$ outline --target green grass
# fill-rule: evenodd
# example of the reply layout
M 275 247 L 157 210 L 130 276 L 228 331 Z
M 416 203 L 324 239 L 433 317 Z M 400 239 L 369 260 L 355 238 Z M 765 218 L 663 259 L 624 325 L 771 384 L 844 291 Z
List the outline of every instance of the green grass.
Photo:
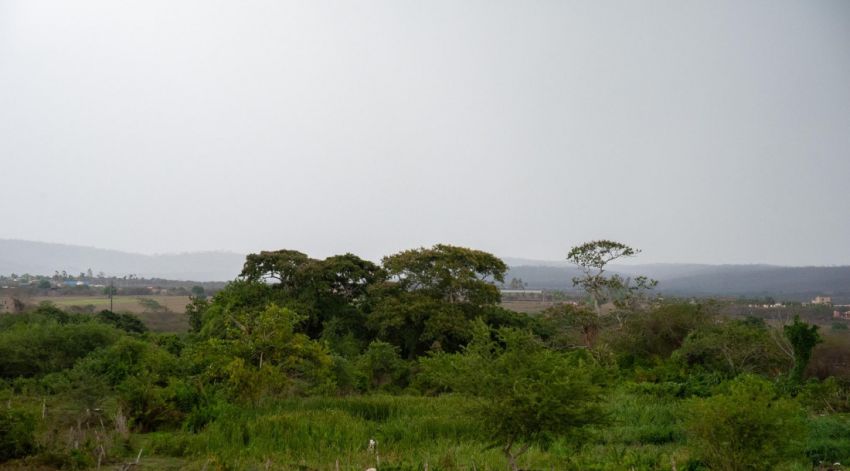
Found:
M 378 453 L 382 470 L 422 470 L 427 462 L 429 470 L 472 470 L 504 470 L 507 463 L 500 450 L 489 442 L 486 430 L 482 430 L 467 414 L 468 400 L 458 396 L 425 397 L 403 396 L 357 396 L 340 398 L 315 398 L 283 400 L 266 407 L 251 409 L 231 407 L 199 433 L 179 432 L 149 434 L 146 438 L 153 453 L 187 459 L 191 466 L 214 465 L 223 469 L 261 469 L 268 462 L 273 469 L 333 469 L 338 459 L 341 469 L 362 470 L 377 464 L 376 456 L 366 451 L 370 437 L 378 441 Z M 676 402 L 617 393 L 610 400 L 609 422 L 572 439 L 558 437 L 545 449 L 533 447 L 519 460 L 523 469 L 594 470 L 647 469 L 669 470 L 674 459 L 683 464 L 687 459 L 682 436 L 675 419 Z
M 489 446 L 486 432 L 465 414 L 467 400 L 461 397 L 362 396 L 345 398 L 314 398 L 280 401 L 270 406 L 256 409 L 231 408 L 200 433 L 177 432 L 148 435 L 151 450 L 158 455 L 189 457 L 193 463 L 212 463 L 225 468 L 246 469 L 270 463 L 277 469 L 333 469 L 338 459 L 341 469 L 363 470 L 380 462 L 382 469 L 423 469 L 426 462 L 431 470 L 473 469 L 488 470 L 504 469 L 505 461 L 500 451 Z M 533 447 L 522 461 L 527 468 L 563 469 L 557 456 Z M 377 456 L 366 449 L 370 438 L 378 441 Z
M 221 405 L 216 419 L 197 433 L 181 430 L 133 435 L 121 455 L 113 454 L 111 464 L 132 461 L 139 449 L 144 448 L 140 469 L 237 470 L 334 470 L 338 461 L 340 470 L 363 470 L 380 462 L 379 470 L 422 470 L 427 462 L 429 470 L 505 470 L 507 465 L 499 449 L 492 447 L 486 431 L 467 415 L 469 400 L 459 396 L 448 395 L 436 397 L 376 395 L 372 396 L 320 397 L 281 399 L 259 407 Z M 534 447 L 520 459 L 521 468 L 532 470 L 580 470 L 594 471 L 637 470 L 671 470 L 674 462 L 679 470 L 688 469 L 689 454 L 679 421 L 683 405 L 680 399 L 642 392 L 639 388 L 624 386 L 613 390 L 606 400 L 607 422 L 572 438 L 556 437 L 546 448 Z M 816 460 L 850 462 L 850 416 L 836 415 L 810 417 L 810 437 L 805 445 L 809 457 Z M 73 427 L 83 412 L 69 400 L 47 396 L 47 421 L 62 430 Z M 40 415 L 42 398 L 10 394 L 7 390 L 0 400 Z M 366 450 L 370 438 L 378 441 L 378 456 Z M 804 463 L 788 463 L 786 470 L 811 469 Z M 104 404 L 109 416 L 116 404 Z M 29 469 L 16 463 L 7 469 Z M 94 431 L 99 423 L 92 421 Z

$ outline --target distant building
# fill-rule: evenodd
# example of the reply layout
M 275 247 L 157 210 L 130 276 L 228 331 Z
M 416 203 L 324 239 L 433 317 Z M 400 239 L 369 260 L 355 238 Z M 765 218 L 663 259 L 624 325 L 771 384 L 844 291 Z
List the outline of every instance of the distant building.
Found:
M 67 280 L 63 282 L 63 285 L 67 287 L 71 287 L 88 286 L 88 283 L 84 281 Z
M 832 304 L 832 300 L 831 297 L 827 296 L 816 296 L 811 302 L 811 304 L 830 305 Z
M 11 296 L 5 296 L 0 299 L 0 313 L 16 313 L 21 312 L 25 305 L 19 300 Z
M 833 313 L 833 318 L 835 319 L 839 319 L 850 320 L 850 311 L 844 312 L 840 312 L 842 311 L 835 310 Z

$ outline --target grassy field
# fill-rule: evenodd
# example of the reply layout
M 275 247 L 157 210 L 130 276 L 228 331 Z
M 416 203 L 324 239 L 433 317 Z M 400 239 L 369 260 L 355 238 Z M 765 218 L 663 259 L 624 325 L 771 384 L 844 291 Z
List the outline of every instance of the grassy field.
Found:
M 189 302 L 189 296 L 183 296 L 141 295 L 143 296 L 114 296 L 113 301 L 113 311 L 118 312 L 128 312 L 137 315 L 151 330 L 159 332 L 184 332 L 188 330 L 188 323 L 185 313 L 185 307 Z M 85 309 L 89 306 L 94 307 L 89 309 L 97 311 L 109 308 L 110 302 L 107 296 L 73 296 L 63 297 L 34 297 L 27 303 L 36 304 L 46 301 L 66 310 L 76 307 Z M 151 299 L 165 307 L 168 311 L 152 312 L 140 303 L 140 299 Z
M 557 301 L 524 300 L 507 300 L 502 301 L 501 306 L 507 309 L 528 314 L 533 314 L 541 312 L 546 309 L 560 303 Z
M 132 462 L 140 448 L 143 452 L 139 465 L 132 469 L 241 470 L 359 471 L 374 467 L 382 471 L 504 471 L 506 462 L 501 450 L 488 439 L 488 433 L 465 413 L 472 404 L 468 398 L 450 395 L 436 397 L 376 395 L 372 396 L 295 398 L 275 401 L 260 407 L 225 406 L 214 420 L 197 433 L 181 430 L 131 435 L 122 457 L 111 455 L 109 470 L 121 462 Z M 676 403 L 621 396 L 612 404 L 610 424 L 587 430 L 579 437 L 556 437 L 545 449 L 535 445 L 519 459 L 523 470 L 670 470 L 672 461 L 685 462 L 687 458 L 675 420 Z M 80 413 L 64 409 L 48 400 L 46 409 L 49 420 L 56 414 L 66 415 L 58 423 L 71 423 Z M 40 469 L 37 461 L 25 460 L 1 465 L 0 469 Z M 19 406 L 26 401 L 34 413 L 41 414 L 42 399 L 16 397 L 11 400 Z M 367 448 L 370 438 L 377 441 L 377 454 Z M 653 423 L 634 424 L 635 419 L 650 419 Z M 71 439 L 62 435 L 56 438 L 61 442 Z M 44 437 L 50 437 L 50 432 L 45 424 Z
M 131 435 L 121 456 L 111 455 L 109 470 L 117 463 L 133 461 L 139 450 L 144 450 L 137 469 L 354 471 L 375 467 L 382 471 L 504 471 L 507 465 L 500 449 L 488 440 L 488 433 L 465 413 L 472 404 L 468 398 L 450 395 L 436 397 L 375 395 L 371 396 L 294 398 L 273 401 L 260 407 L 224 405 L 216 411 L 215 418 L 198 432 L 179 430 Z M 586 429 L 574 437 L 555 437 L 546 447 L 534 446 L 519 459 L 523 470 L 598 471 L 688 469 L 690 455 L 680 422 L 683 401 L 621 388 L 612 392 L 605 402 L 607 422 Z M 829 417 L 809 417 L 810 437 L 803 445 L 811 459 L 824 455 L 832 459 L 850 458 L 850 444 L 845 438 L 850 428 L 850 417 L 836 415 Z M 75 414 L 47 401 L 47 419 L 56 414 L 68 415 L 61 422 L 72 422 Z M 42 399 L 13 397 L 12 403 L 27 402 L 34 413 L 40 414 L 43 406 Z M 32 460 L 0 465 L 0 469 L 39 469 Z M 776 468 L 791 471 L 810 470 L 812 466 L 803 461 Z M 369 439 L 377 440 L 377 453 L 368 450 Z M 62 434 L 57 440 L 69 440 Z

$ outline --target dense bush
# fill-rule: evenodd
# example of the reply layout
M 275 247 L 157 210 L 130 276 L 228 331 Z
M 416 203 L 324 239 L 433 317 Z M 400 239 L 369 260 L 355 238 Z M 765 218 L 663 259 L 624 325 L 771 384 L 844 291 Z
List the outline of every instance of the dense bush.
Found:
M 72 367 L 76 361 L 97 350 L 112 344 L 118 339 L 120 334 L 113 328 L 99 323 L 87 322 L 76 324 L 62 324 L 51 321 L 48 322 L 16 323 L 7 329 L 0 331 L 0 377 L 11 378 L 20 376 L 30 377 L 63 370 Z
M 102 310 L 95 316 L 99 321 L 107 324 L 129 333 L 144 333 L 148 331 L 147 327 L 145 325 L 137 316 L 126 313 L 117 313 L 107 310 Z
M 35 432 L 35 417 L 28 413 L 13 409 L 0 410 L 0 463 L 16 458 L 27 456 L 33 452 L 36 447 Z
M 718 324 L 710 324 L 693 331 L 684 341 L 680 349 L 676 351 L 677 359 L 681 360 L 690 372 L 699 371 L 711 371 L 724 374 L 729 379 L 743 373 L 754 373 L 772 376 L 777 376 L 790 370 L 792 362 L 788 354 L 781 349 L 776 339 L 776 334 L 772 333 L 769 327 L 759 320 L 727 320 Z
M 532 444 L 546 444 L 558 435 L 575 436 L 582 427 L 604 421 L 599 401 L 601 373 L 588 356 L 581 353 L 565 354 L 546 348 L 543 343 L 528 333 L 511 329 L 500 329 L 497 341 L 492 340 L 491 331 L 480 319 L 475 326 L 473 340 L 462 354 L 438 354 L 422 360 L 423 376 L 433 384 L 476 397 L 476 405 L 473 409 L 476 418 L 502 447 L 512 469 L 518 470 L 517 460 Z
M 707 318 L 700 305 L 694 304 L 671 304 L 661 306 L 647 312 L 641 312 L 628 316 L 623 327 L 612 340 L 615 348 L 621 358 L 621 364 L 632 364 L 637 363 L 650 364 L 655 361 L 668 358 L 674 351 L 680 348 L 687 337 L 693 332 L 706 325 Z
M 357 359 L 357 368 L 360 375 L 363 379 L 362 389 L 370 391 L 391 391 L 406 386 L 409 368 L 406 362 L 401 359 L 399 348 L 383 341 L 373 341 L 362 355 Z
M 850 424 L 850 417 L 834 415 L 817 417 L 809 422 L 809 437 L 805 444 L 806 454 L 813 463 L 846 463 L 850 462 Z
M 744 375 L 727 384 L 727 390 L 710 397 L 690 400 L 685 426 L 689 446 L 694 454 L 711 469 L 732 471 L 747 469 L 774 469 L 779 463 L 803 458 L 803 450 L 800 445 L 806 434 L 803 410 L 796 401 L 777 397 L 775 389 L 771 383 L 755 376 Z

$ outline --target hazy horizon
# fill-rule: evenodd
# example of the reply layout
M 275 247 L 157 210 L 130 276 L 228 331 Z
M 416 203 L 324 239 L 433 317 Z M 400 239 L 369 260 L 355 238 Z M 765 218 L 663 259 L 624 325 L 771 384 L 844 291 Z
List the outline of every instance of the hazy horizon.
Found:
M 797 266 L 850 265 L 850 52 L 850 1 L 674 2 L 589 2 L 379 1 L 362 4 L 323 2 L 77 2 L 0 0 L 0 238 L 43 241 L 145 254 L 220 251 L 242 253 L 291 247 L 317 257 L 350 252 L 372 259 L 404 249 L 441 243 L 475 247 L 501 256 L 552 261 L 562 260 L 571 246 L 600 237 L 619 240 L 644 250 L 634 263 L 767 264 Z
M 20 239 L 0 238 L 0 242 L 7 241 L 67 246 L 73 248 L 77 248 L 108 251 L 148 257 L 162 257 L 211 254 L 246 256 L 249 252 L 241 252 L 229 250 L 194 250 L 174 252 L 148 252 L 130 251 L 112 248 L 87 245 L 68 244 L 60 242 L 56 242 Z M 682 266 L 693 265 L 716 266 L 771 266 L 791 268 L 805 268 L 814 267 L 819 268 L 842 267 L 848 267 L 850 264 L 816 265 L 785 265 L 765 263 L 743 263 L 733 264 L 692 262 L 687 260 L 666 262 L 650 262 L 643 259 L 642 253 L 634 257 L 617 260 L 611 267 L 648 266 L 678 265 Z M 493 253 L 511 266 L 546 266 L 571 267 L 575 265 L 565 259 L 567 257 L 546 259 L 530 258 L 508 254 Z M 381 257 L 365 257 L 375 262 L 380 262 Z M 323 256 L 304 252 L 309 256 L 320 259 Z M 256 250 L 277 250 L 274 248 L 265 248 Z M 301 250 L 296 247 L 288 247 L 293 250 Z M 405 249 L 413 249 L 418 247 L 410 246 Z M 383 255 L 390 255 L 389 252 Z M 344 251 L 340 253 L 352 252 Z

